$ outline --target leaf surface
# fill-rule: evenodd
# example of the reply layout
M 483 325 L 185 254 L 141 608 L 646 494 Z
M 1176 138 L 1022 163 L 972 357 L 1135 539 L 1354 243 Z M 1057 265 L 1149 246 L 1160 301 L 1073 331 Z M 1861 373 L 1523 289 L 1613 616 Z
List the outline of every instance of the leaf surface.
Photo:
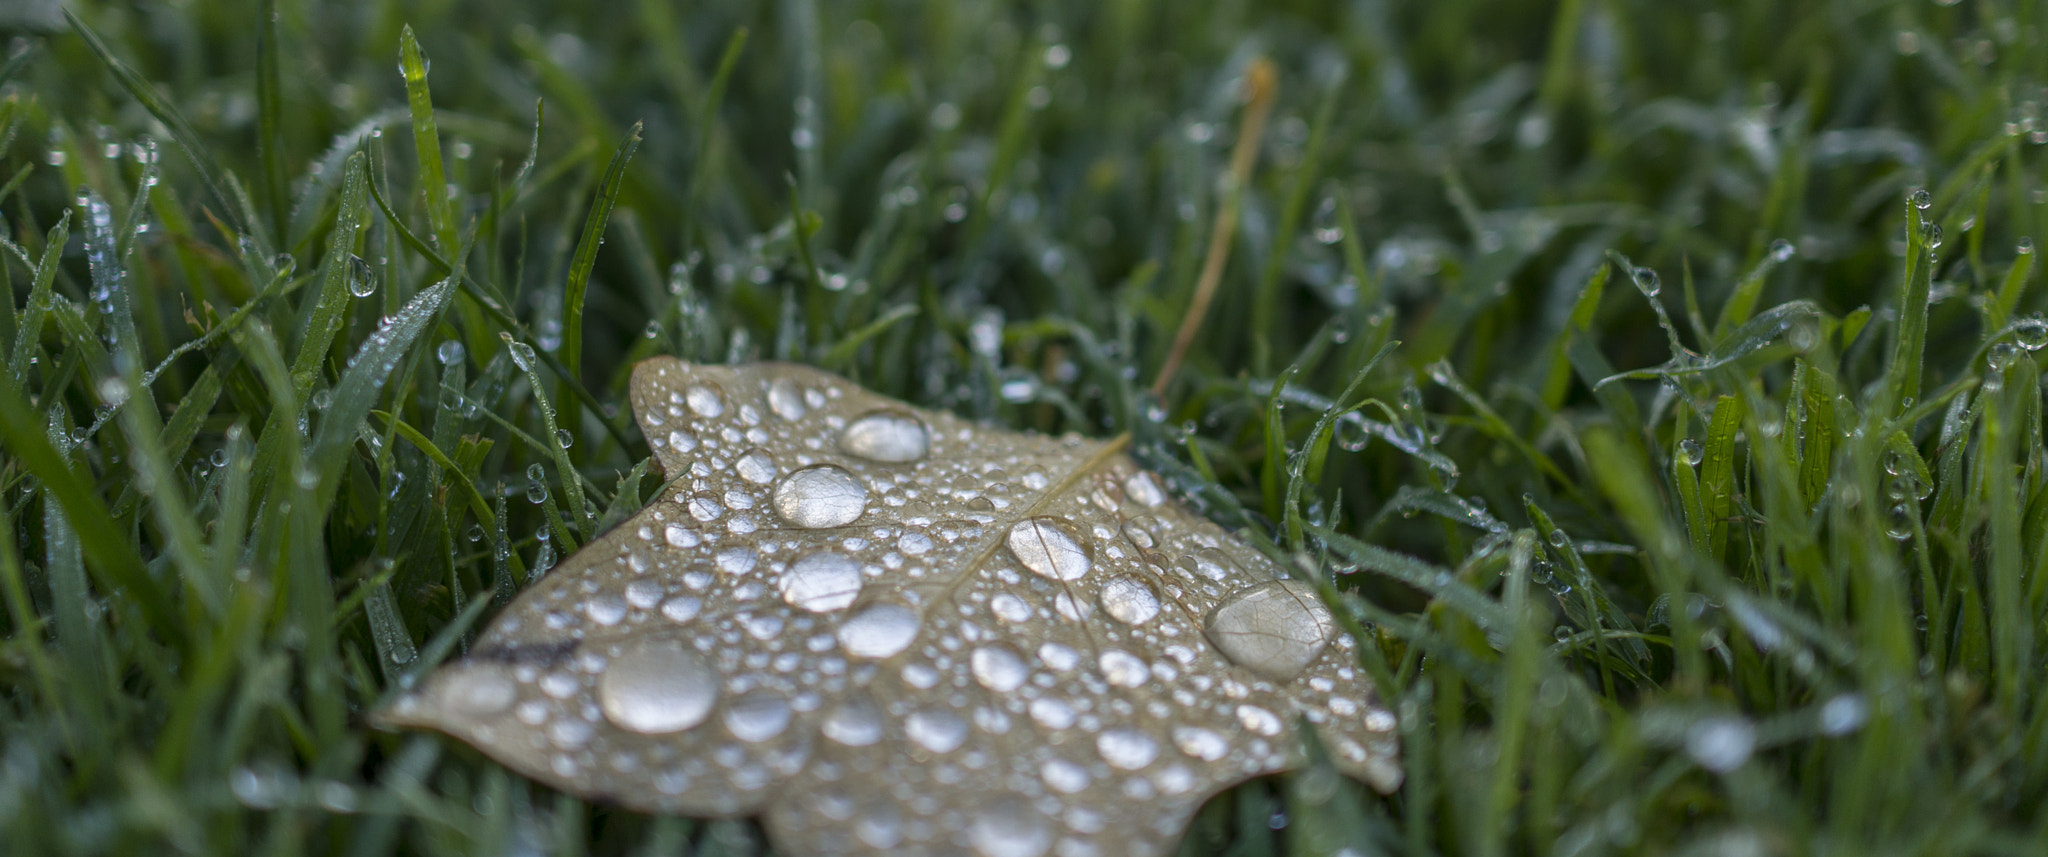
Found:
M 1202 801 L 1229 785 L 1305 762 L 1296 724 L 1315 724 L 1337 767 L 1386 792 L 1401 782 L 1394 722 L 1357 666 L 1355 649 L 1309 584 L 1286 579 L 1275 564 L 1175 501 L 1114 442 L 1016 433 L 902 405 L 819 370 L 793 365 L 698 366 L 663 357 L 637 366 L 631 385 L 634 411 L 670 482 L 652 504 L 529 587 L 491 625 L 467 658 L 443 667 L 378 715 L 383 724 L 439 728 L 548 785 L 643 811 L 712 816 L 762 814 L 778 849 L 789 854 L 1167 854 Z

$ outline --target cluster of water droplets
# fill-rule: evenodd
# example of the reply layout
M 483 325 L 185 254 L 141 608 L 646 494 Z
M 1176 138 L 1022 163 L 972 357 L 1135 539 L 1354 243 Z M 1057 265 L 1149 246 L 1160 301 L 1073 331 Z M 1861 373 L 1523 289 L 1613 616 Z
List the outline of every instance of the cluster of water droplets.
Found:
M 699 813 L 765 812 L 780 847 L 804 854 L 965 848 L 984 857 L 1159 853 L 1207 795 L 1238 779 L 1287 767 L 1294 755 L 1288 732 L 1299 718 L 1320 727 L 1339 764 L 1385 788 L 1397 783 L 1392 714 L 1377 706 L 1329 612 L 1313 592 L 1169 500 L 1158 480 L 1093 442 L 1002 433 L 882 400 L 829 375 L 788 367 L 721 369 L 661 361 L 642 367 L 633 385 L 635 409 L 670 482 L 640 516 L 587 546 L 509 607 L 471 654 L 391 709 L 388 719 L 453 731 L 514 766 L 568 789 L 609 794 L 640 808 Z

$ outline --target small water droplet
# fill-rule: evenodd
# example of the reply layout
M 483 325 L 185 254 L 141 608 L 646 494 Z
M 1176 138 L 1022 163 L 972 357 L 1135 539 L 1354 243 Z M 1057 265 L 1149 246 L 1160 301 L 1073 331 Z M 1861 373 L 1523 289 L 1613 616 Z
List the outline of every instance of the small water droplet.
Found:
M 884 738 L 884 725 L 879 708 L 865 696 L 861 695 L 844 701 L 835 706 L 823 719 L 820 728 L 825 737 L 843 745 L 857 747 L 871 746 Z
M 359 256 L 351 254 L 350 258 L 347 285 L 350 293 L 358 298 L 365 298 L 375 294 L 378 285 L 374 273 L 368 263 Z
M 768 400 L 771 411 L 784 420 L 795 421 L 801 419 L 808 411 L 801 387 L 791 378 L 784 377 L 776 379 L 770 383 L 768 390 Z
M 968 724 L 963 718 L 949 711 L 941 709 L 925 709 L 911 713 L 904 722 L 904 734 L 921 747 L 933 753 L 947 753 L 959 747 L 968 735 Z
M 436 351 L 437 360 L 443 365 L 452 365 L 464 360 L 466 351 L 462 343 L 456 340 L 451 339 L 444 341 L 437 346 Z
M 2002 372 L 2014 363 L 2018 358 L 2020 350 L 2010 343 L 2000 342 L 1992 345 L 1986 352 L 1986 364 L 1994 372 Z
M 792 719 L 792 710 L 786 697 L 771 691 L 755 691 L 734 699 L 723 713 L 723 721 L 729 732 L 742 741 L 756 743 L 769 740 L 782 733 Z
M 2028 351 L 2036 351 L 2048 345 L 2048 321 L 2038 316 L 2031 316 L 2017 320 L 2014 325 L 2015 340 L 2020 346 Z
M 1925 211 L 1932 208 L 1932 197 L 1930 192 L 1924 188 L 1913 190 L 1909 196 L 1910 203 L 1918 210 Z
M 1097 751 L 1110 766 L 1124 770 L 1138 770 L 1147 766 L 1157 757 L 1159 746 L 1147 733 L 1131 728 L 1115 728 L 1106 730 L 1097 736 Z
M 1677 459 L 1682 464 L 1688 467 L 1697 466 L 1703 459 L 1703 446 L 1698 440 L 1691 438 L 1684 438 L 1679 442 Z
M 1199 727 L 1179 726 L 1172 730 L 1171 737 L 1176 747 L 1189 756 L 1204 761 L 1216 761 L 1226 755 L 1230 749 L 1228 739 L 1220 733 L 1209 729 Z
M 607 719 L 622 729 L 645 734 L 665 734 L 691 728 L 704 720 L 719 696 L 719 678 L 697 653 L 677 641 L 642 637 L 629 639 L 620 655 L 612 659 L 598 679 L 597 692 L 600 707 Z
M 1631 273 L 1634 282 L 1638 289 L 1646 296 L 1652 298 L 1658 297 L 1661 291 L 1661 283 L 1659 275 L 1652 269 L 1645 267 L 1637 267 Z
M 1135 688 L 1143 685 L 1150 679 L 1150 668 L 1142 658 L 1119 649 L 1107 649 L 1099 655 L 1097 664 L 1104 677 L 1111 685 L 1128 688 Z
M 764 485 L 773 481 L 778 473 L 778 467 L 772 455 L 764 450 L 756 448 L 743 453 L 735 462 L 734 467 L 736 473 L 743 479 L 753 484 Z
M 1047 853 L 1052 843 L 1052 833 L 1044 817 L 1027 801 L 1020 797 L 1006 796 L 990 802 L 977 811 L 968 827 L 968 841 L 979 857 L 1040 857 Z
M 1330 196 L 1323 199 L 1317 207 L 1312 217 L 1312 230 L 1315 240 L 1326 245 L 1335 244 L 1343 238 L 1344 234 L 1338 210 L 1339 203 L 1336 197 Z
M 724 412 L 724 401 L 722 393 L 715 386 L 707 384 L 696 384 L 689 387 L 685 392 L 685 402 L 696 415 L 706 418 L 716 418 Z
M 989 690 L 1005 693 L 1015 690 L 1028 679 L 1030 672 L 1029 666 L 1019 654 L 1009 647 L 1000 645 L 988 645 L 977 648 L 970 657 L 971 672 L 978 683 Z
M 1854 693 L 1846 693 L 1834 697 L 1824 704 L 1819 712 L 1820 728 L 1823 735 L 1840 736 L 1854 731 L 1862 726 L 1868 718 L 1868 705 L 1862 696 Z
M 1796 253 L 1796 248 L 1790 241 L 1783 239 L 1777 239 L 1772 242 L 1769 249 L 1770 258 L 1775 262 L 1782 263 L 1790 260 Z
M 929 453 L 929 433 L 924 424 L 913 415 L 897 409 L 881 409 L 864 414 L 846 425 L 838 437 L 838 445 L 844 452 L 874 461 L 886 463 L 907 463 L 923 459 Z

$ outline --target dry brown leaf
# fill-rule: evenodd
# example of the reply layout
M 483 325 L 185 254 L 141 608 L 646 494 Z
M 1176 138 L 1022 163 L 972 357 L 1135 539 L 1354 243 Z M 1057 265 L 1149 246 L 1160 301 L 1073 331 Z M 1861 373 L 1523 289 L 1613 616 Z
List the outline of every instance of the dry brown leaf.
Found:
M 822 371 L 795 365 L 695 366 L 664 357 L 637 366 L 630 386 L 637 417 L 670 481 L 655 502 L 533 584 L 497 618 L 466 658 L 441 668 L 379 715 L 381 723 L 442 729 L 553 788 L 643 811 L 705 816 L 760 815 L 783 854 L 974 854 L 991 857 L 1148 855 L 1169 852 L 1200 803 L 1231 784 L 1301 762 L 1297 723 L 1314 723 L 1340 768 L 1387 792 L 1400 782 L 1394 721 L 1355 664 L 1354 646 L 1310 588 L 1173 499 L 1114 442 L 1015 433 L 905 406 Z

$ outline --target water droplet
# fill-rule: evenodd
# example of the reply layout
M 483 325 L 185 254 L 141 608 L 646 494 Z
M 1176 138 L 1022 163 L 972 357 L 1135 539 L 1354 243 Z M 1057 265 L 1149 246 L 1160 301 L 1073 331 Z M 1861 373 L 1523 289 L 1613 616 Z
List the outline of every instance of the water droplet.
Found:
M 743 479 L 754 484 L 766 484 L 773 481 L 779 470 L 772 455 L 762 449 L 756 448 L 745 452 L 736 461 L 734 467 L 736 473 Z
M 904 734 L 921 747 L 934 753 L 946 753 L 958 748 L 965 740 L 968 730 L 968 723 L 958 715 L 944 709 L 927 709 L 914 712 L 907 717 L 904 723 Z
M 884 738 L 884 726 L 880 710 L 867 696 L 861 695 L 841 702 L 826 715 L 821 724 L 821 732 L 829 739 L 843 745 L 859 747 L 872 745 Z
M 778 484 L 773 493 L 772 503 L 778 515 L 792 525 L 810 529 L 846 526 L 859 518 L 865 511 L 869 495 L 867 489 L 860 479 L 842 468 L 826 463 L 795 471 Z
M 1047 760 L 1041 767 L 1041 777 L 1046 784 L 1055 791 L 1068 794 L 1076 793 L 1086 788 L 1091 778 L 1086 768 L 1078 764 L 1062 759 Z
M 694 547 L 700 543 L 701 539 L 698 534 L 681 523 L 677 522 L 671 522 L 664 527 L 664 538 L 669 545 L 679 548 L 689 548 Z
M 347 277 L 347 285 L 351 294 L 359 298 L 365 298 L 375 294 L 378 285 L 373 272 L 368 263 L 359 256 L 350 255 L 349 270 Z
M 1204 761 L 1217 761 L 1229 752 L 1229 742 L 1222 734 L 1209 729 L 1198 727 L 1180 726 L 1172 730 L 1171 737 L 1176 747 L 1189 756 Z
M 1033 615 L 1031 607 L 1022 599 L 1012 593 L 998 593 L 989 600 L 990 610 L 997 618 L 1010 623 L 1018 623 L 1029 621 Z
M 1679 442 L 1677 459 L 1683 465 L 1689 467 L 1698 465 L 1703 458 L 1703 446 L 1698 440 L 1691 438 L 1684 438 Z
M 1631 272 L 1633 280 L 1638 289 L 1646 296 L 1652 298 L 1658 297 L 1661 291 L 1661 284 L 1659 276 L 1654 270 L 1646 267 L 1638 267 Z
M 1755 747 L 1756 736 L 1754 727 L 1746 720 L 1736 717 L 1710 717 L 1693 724 L 1686 734 L 1685 749 L 1703 768 L 1716 773 L 1724 773 L 1738 768 L 1749 759 Z
M 1887 535 L 1894 540 L 1901 541 L 1909 539 L 1913 536 L 1915 527 L 1915 508 L 1907 502 L 1898 502 L 1890 508 L 1887 518 Z
M 642 332 L 643 337 L 647 339 L 655 339 L 660 337 L 663 329 L 659 320 L 650 320 L 645 325 Z
M 1986 353 L 1986 364 L 1994 372 L 2002 372 L 2018 359 L 2020 350 L 2010 343 L 2000 342 L 1991 346 Z
M 776 378 L 770 384 L 768 390 L 768 400 L 771 411 L 784 420 L 795 421 L 801 419 L 808 410 L 806 406 L 801 388 L 792 378 Z
M 1103 759 L 1113 767 L 1125 770 L 1138 770 L 1147 766 L 1157 757 L 1159 746 L 1148 734 L 1133 728 L 1116 728 L 1103 731 L 1097 738 L 1097 749 Z
M 968 827 L 969 842 L 979 857 L 1043 857 L 1051 845 L 1052 835 L 1044 817 L 1025 799 L 1013 795 L 994 800 L 980 809 Z
M 331 389 L 323 388 L 313 392 L 309 398 L 308 404 L 313 410 L 322 411 L 331 406 L 333 397 Z
M 843 553 L 827 550 L 809 554 L 789 564 L 777 582 L 777 589 L 786 603 L 803 610 L 820 613 L 840 610 L 850 606 L 861 591 L 862 578 L 860 562 Z
M 1344 235 L 1338 209 L 1338 201 L 1334 196 L 1324 198 L 1317 207 L 1312 217 L 1312 229 L 1314 237 L 1318 242 L 1326 245 L 1335 244 L 1342 239 Z
M 575 439 L 574 435 L 567 429 L 558 429 L 555 433 L 554 438 L 558 447 L 565 450 L 573 446 Z
M 1143 685 L 1149 680 L 1150 672 L 1149 667 L 1143 659 L 1128 652 L 1116 649 L 1110 649 L 1101 653 L 1098 659 L 1098 665 L 1104 677 L 1111 685 L 1128 688 L 1135 688 Z
M 1165 494 L 1154 477 L 1150 473 L 1138 472 L 1124 481 L 1124 491 L 1129 498 L 1147 507 L 1157 507 L 1166 501 Z
M 669 599 L 661 605 L 661 612 L 664 617 L 672 622 L 681 623 L 690 621 L 701 611 L 702 602 L 698 598 L 686 596 L 677 596 Z
M 2020 346 L 2029 351 L 2036 351 L 2048 345 L 2048 321 L 2038 316 L 2032 316 L 2017 320 L 2014 325 L 2015 340 Z
M 1910 203 L 1918 210 L 1925 211 L 1932 208 L 1932 197 L 1930 192 L 1924 188 L 1913 190 L 1909 196 Z
M 538 504 L 544 503 L 548 497 L 548 489 L 545 481 L 532 481 L 527 485 L 526 496 L 531 503 Z
M 1776 262 L 1781 263 L 1788 261 L 1796 254 L 1796 248 L 1791 242 L 1784 239 L 1777 239 L 1772 242 L 1768 251 L 1771 259 Z
M 1139 625 L 1148 621 L 1159 613 L 1161 606 L 1157 592 L 1147 581 L 1132 575 L 1119 575 L 1105 582 L 1100 589 L 1098 595 L 1102 607 L 1111 617 L 1130 625 Z
M 1285 726 L 1278 715 L 1262 707 L 1245 704 L 1237 706 L 1236 713 L 1239 724 L 1249 731 L 1269 737 L 1278 736 Z
M 598 701 L 606 718 L 624 730 L 646 734 L 671 733 L 691 728 L 704 720 L 719 696 L 719 678 L 697 653 L 678 641 L 642 637 L 626 641 L 624 650 L 609 662 L 597 682 Z
M 837 635 L 840 643 L 851 656 L 875 659 L 891 657 L 908 647 L 919 631 L 919 616 L 910 608 L 896 603 L 880 603 L 869 607 L 850 617 L 838 628 Z
M 1205 629 L 1208 637 L 1231 662 L 1276 682 L 1290 681 L 1318 657 L 1334 632 L 1334 620 L 1313 589 L 1297 581 L 1277 580 L 1246 589 L 1225 599 L 1208 617 Z
M 1030 672 L 1029 666 L 1018 653 L 1006 646 L 998 645 L 988 645 L 977 648 L 970 657 L 971 671 L 977 682 L 990 690 L 1005 693 L 1015 690 L 1028 679 Z
M 508 708 L 516 698 L 516 687 L 510 679 L 495 668 L 487 667 L 473 667 L 456 672 L 438 689 L 439 700 L 453 712 L 469 717 L 484 717 L 494 715 Z
M 841 450 L 849 454 L 884 463 L 907 463 L 923 459 L 929 452 L 929 432 L 921 421 L 911 414 L 896 409 L 881 409 L 866 413 L 846 425 L 839 435 L 838 444 Z
M 473 524 L 466 534 L 468 541 L 473 543 L 482 540 L 485 534 L 483 527 L 479 524 Z
M 508 344 L 508 351 L 514 363 L 524 372 L 531 372 L 535 370 L 536 355 L 533 347 L 523 342 L 513 341 Z
M 788 726 L 793 713 L 787 699 L 771 691 L 755 691 L 734 699 L 723 713 L 722 719 L 728 731 L 735 737 L 743 741 L 757 743 L 774 738 Z
M 694 384 L 685 391 L 685 402 L 696 415 L 706 418 L 716 418 L 724 412 L 724 401 L 721 392 L 714 386 L 707 384 Z
M 1938 249 L 1943 245 L 1944 241 L 1942 227 L 1936 223 L 1928 223 L 1923 230 L 1923 235 L 1926 245 L 1930 251 Z
M 1008 533 L 1007 544 L 1011 552 L 1025 567 L 1042 576 L 1056 581 L 1072 581 L 1085 576 L 1093 566 L 1089 552 L 1062 523 L 1050 518 L 1032 518 L 1013 525 Z

